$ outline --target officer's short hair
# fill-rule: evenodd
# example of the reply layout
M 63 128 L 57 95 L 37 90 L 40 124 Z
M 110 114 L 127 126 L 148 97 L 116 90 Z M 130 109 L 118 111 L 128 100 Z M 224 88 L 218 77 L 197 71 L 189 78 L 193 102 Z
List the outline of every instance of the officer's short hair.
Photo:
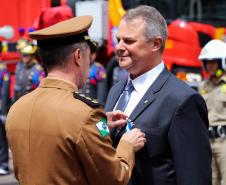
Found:
M 70 45 L 63 46 L 49 47 L 44 47 L 46 48 L 41 47 L 39 48 L 39 52 L 41 60 L 44 61 L 43 63 L 47 69 L 48 70 L 49 70 L 56 66 L 65 67 L 67 64 L 67 62 L 71 56 L 71 55 L 74 50 L 79 48 L 83 53 L 84 49 L 84 48 L 88 48 L 90 46 L 85 42 L 81 42 Z

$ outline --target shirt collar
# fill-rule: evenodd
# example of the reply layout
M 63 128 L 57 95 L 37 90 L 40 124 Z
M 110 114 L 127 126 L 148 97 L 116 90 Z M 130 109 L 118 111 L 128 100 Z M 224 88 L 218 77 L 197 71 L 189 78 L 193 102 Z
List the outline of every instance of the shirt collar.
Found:
M 45 77 L 47 78 L 43 78 L 40 83 L 40 87 L 47 88 L 57 88 L 66 90 L 71 91 L 71 92 L 78 91 L 78 90 L 77 86 L 76 86 L 70 82 L 63 79 L 58 78 L 54 77 Z
M 152 69 L 143 74 L 132 80 L 130 77 L 128 77 L 128 82 L 131 79 L 135 89 L 138 93 L 142 93 L 142 94 L 146 92 L 151 85 L 152 85 L 155 80 L 163 70 L 164 69 L 164 65 L 163 60 L 162 62 Z

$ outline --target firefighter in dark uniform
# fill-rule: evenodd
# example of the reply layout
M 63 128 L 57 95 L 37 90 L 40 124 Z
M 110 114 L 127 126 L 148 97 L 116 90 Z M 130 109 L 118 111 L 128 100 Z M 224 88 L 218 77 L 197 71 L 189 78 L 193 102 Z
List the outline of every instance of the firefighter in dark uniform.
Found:
M 23 47 L 20 51 L 22 60 L 17 64 L 15 74 L 16 81 L 15 82 L 15 89 L 14 87 L 15 92 L 15 96 L 14 101 L 15 101 L 20 98 L 20 97 L 33 90 L 38 86 L 41 78 L 45 77 L 45 73 L 43 67 L 39 64 L 35 58 L 36 50 L 37 50 L 37 46 L 36 46 L 29 44 L 27 46 Z
M 9 158 L 8 147 L 6 136 L 5 127 L 6 116 L 8 112 L 10 105 L 10 75 L 7 69 L 6 65 L 1 63 L 0 66 L 0 175 L 5 175 L 9 173 L 9 166 L 8 162 Z
M 199 91 L 202 95 L 206 101 L 208 109 L 208 114 L 210 126 L 209 127 L 209 134 L 212 151 L 212 179 L 213 185 L 222 185 L 226 184 L 226 72 L 225 74 L 226 68 L 226 43 L 219 40 L 212 40 L 207 43 L 202 50 L 199 56 L 199 58 L 202 62 L 205 69 L 209 75 L 208 79 L 203 81 L 199 87 Z

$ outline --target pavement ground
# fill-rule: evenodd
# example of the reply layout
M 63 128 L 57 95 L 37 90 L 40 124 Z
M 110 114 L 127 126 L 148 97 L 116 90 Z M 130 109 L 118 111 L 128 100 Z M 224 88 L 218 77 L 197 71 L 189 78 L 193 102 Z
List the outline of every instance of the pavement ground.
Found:
M 10 154 L 10 173 L 8 175 L 0 176 L 0 185 L 20 185 L 16 182 L 18 181 L 15 179 L 13 168 L 12 162 L 12 158 Z

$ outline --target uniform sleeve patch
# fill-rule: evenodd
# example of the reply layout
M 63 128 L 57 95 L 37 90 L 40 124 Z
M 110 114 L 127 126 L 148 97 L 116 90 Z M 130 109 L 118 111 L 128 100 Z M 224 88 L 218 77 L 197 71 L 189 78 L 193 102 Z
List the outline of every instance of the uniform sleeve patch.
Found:
M 103 117 L 96 125 L 102 137 L 107 137 L 105 136 L 109 135 L 110 132 L 108 126 L 107 127 L 107 122 L 105 118 Z

